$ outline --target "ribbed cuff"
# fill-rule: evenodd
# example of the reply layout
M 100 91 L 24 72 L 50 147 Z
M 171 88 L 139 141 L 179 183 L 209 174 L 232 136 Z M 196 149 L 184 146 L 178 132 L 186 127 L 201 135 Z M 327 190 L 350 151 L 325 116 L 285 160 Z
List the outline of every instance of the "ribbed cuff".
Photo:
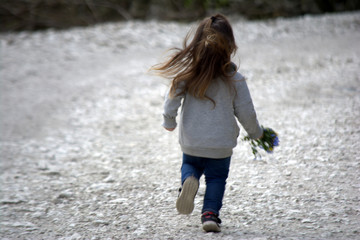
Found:
M 263 130 L 260 126 L 258 127 L 256 132 L 250 135 L 249 133 L 249 135 L 252 139 L 256 139 L 260 138 L 263 134 Z
M 163 122 L 162 126 L 166 128 L 176 128 L 177 125 L 176 120 L 175 118 L 170 118 L 164 115 L 163 116 Z

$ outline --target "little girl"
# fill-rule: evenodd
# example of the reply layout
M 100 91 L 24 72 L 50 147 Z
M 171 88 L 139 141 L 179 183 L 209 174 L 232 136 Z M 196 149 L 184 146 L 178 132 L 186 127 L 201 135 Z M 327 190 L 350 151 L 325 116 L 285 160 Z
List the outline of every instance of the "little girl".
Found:
M 237 67 L 231 61 L 231 56 L 237 50 L 232 28 L 227 19 L 222 15 L 218 14 L 204 20 L 199 25 L 191 42 L 188 44 L 189 33 L 185 39 L 183 49 L 177 49 L 174 55 L 167 61 L 152 68 L 163 76 L 172 79 L 171 86 L 165 98 L 163 127 L 169 131 L 173 131 L 177 125 L 176 118 L 179 108 L 182 104 L 179 126 L 179 141 L 183 154 L 183 160 L 181 170 L 182 187 L 176 205 L 178 212 L 182 214 L 190 214 L 194 208 L 194 199 L 198 190 L 200 176 L 205 175 L 206 186 L 201 219 L 205 232 L 221 232 L 219 214 L 224 194 L 226 181 L 228 176 L 232 150 L 237 144 L 237 139 L 240 130 L 237 123 L 236 117 L 248 134 L 250 138 L 255 139 L 262 137 L 263 131 L 258 122 L 250 94 L 244 77 L 236 71 Z

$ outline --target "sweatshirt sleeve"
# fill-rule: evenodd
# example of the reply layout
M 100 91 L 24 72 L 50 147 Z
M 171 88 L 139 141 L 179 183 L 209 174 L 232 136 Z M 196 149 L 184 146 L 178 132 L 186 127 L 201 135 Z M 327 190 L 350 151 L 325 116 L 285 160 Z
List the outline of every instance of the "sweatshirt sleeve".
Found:
M 170 94 L 170 89 L 168 89 L 165 96 L 164 110 L 163 115 L 163 121 L 162 126 L 166 128 L 176 128 L 177 124 L 176 122 L 176 118 L 178 111 L 178 109 L 181 105 L 182 98 L 185 96 L 181 95 L 173 97 L 170 97 L 169 92 Z
M 258 122 L 257 117 L 251 97 L 247 84 L 244 77 L 237 73 L 238 79 L 235 84 L 236 86 L 236 94 L 234 100 L 234 113 L 237 118 L 248 134 L 252 139 L 256 139 L 262 136 L 263 131 Z

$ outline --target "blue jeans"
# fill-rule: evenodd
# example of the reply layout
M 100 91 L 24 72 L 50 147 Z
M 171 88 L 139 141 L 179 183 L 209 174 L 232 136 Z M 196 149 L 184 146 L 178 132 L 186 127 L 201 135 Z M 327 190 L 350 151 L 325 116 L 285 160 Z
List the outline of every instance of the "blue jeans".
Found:
M 226 158 L 221 159 L 217 159 L 198 157 L 183 154 L 183 161 L 181 169 L 181 179 L 184 184 L 185 179 L 191 176 L 195 176 L 198 180 L 203 174 L 205 175 L 206 189 L 202 211 L 202 213 L 209 211 L 219 214 L 219 212 L 222 206 L 222 202 L 225 190 L 226 180 L 228 176 L 230 164 L 231 156 Z

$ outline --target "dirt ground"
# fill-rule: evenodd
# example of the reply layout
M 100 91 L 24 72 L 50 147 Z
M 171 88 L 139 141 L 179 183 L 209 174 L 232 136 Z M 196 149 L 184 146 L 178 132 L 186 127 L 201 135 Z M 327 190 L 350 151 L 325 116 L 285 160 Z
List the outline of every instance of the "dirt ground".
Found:
M 180 180 L 181 153 L 177 141 L 177 134 L 164 131 L 161 126 L 163 98 L 168 81 L 149 74 L 148 68 L 162 59 L 167 48 L 181 46 L 181 41 L 192 24 L 168 23 L 154 21 L 113 23 L 60 31 L 28 32 L 1 34 L 0 102 L 1 190 L 0 201 L 1 239 L 59 239 L 63 240 L 98 239 L 360 239 L 360 94 L 360 12 L 252 22 L 231 18 L 239 49 L 233 60 L 241 66 L 239 71 L 246 76 L 261 125 L 274 128 L 280 136 L 280 147 L 271 155 L 263 154 L 262 160 L 253 160 L 249 145 L 240 140 L 234 153 L 221 216 L 223 221 L 221 234 L 205 233 L 201 230 L 200 212 L 205 189 L 202 178 L 194 212 L 189 217 L 177 214 L 175 206 Z

